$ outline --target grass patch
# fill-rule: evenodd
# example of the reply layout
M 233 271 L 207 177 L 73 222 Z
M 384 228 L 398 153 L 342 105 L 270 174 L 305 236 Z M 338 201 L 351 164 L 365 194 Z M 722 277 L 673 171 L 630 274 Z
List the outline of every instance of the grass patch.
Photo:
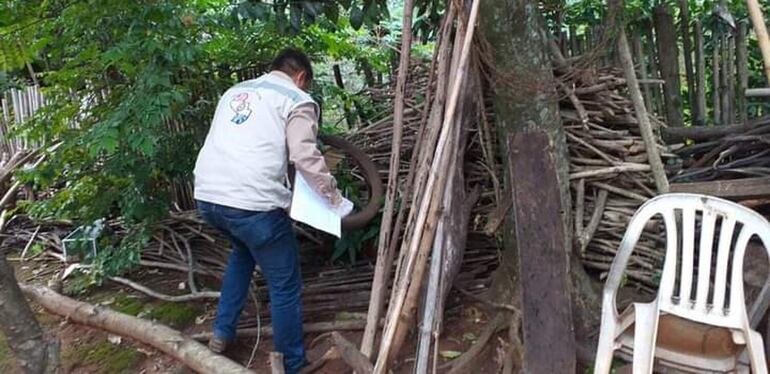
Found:
M 8 346 L 4 335 L 0 332 L 0 372 L 5 373 L 11 372 L 14 368 L 14 358 Z
M 145 303 L 136 298 L 128 296 L 123 294 L 120 294 L 115 297 L 115 301 L 110 307 L 115 311 L 133 316 L 136 316 L 143 311 L 145 307 Z
M 108 342 L 87 344 L 64 352 L 62 359 L 66 367 L 72 367 L 76 365 L 91 366 L 98 367 L 99 373 L 109 374 L 118 373 L 128 373 L 133 372 L 133 368 L 141 362 L 143 355 L 132 348 L 115 345 Z
M 196 306 L 193 306 L 181 303 L 176 303 L 166 302 L 158 305 L 153 308 L 147 313 L 146 317 L 167 325 L 173 328 L 178 329 L 188 326 L 193 323 L 200 312 L 200 308 Z

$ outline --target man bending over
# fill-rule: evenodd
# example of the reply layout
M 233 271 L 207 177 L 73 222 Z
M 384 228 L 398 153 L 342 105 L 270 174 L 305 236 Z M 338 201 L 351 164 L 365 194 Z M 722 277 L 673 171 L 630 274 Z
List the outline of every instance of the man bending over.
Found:
M 203 220 L 229 236 L 233 247 L 224 276 L 210 350 L 221 354 L 234 339 L 237 323 L 245 302 L 253 271 L 258 263 L 268 285 L 275 349 L 284 355 L 284 364 L 288 374 L 297 372 L 306 363 L 303 341 L 301 302 L 302 284 L 297 242 L 286 210 L 290 205 L 291 193 L 286 183 L 288 162 L 292 163 L 314 189 L 335 208 L 343 200 L 316 144 L 319 107 L 305 91 L 312 81 L 313 73 L 310 61 L 304 53 L 293 49 L 285 49 L 272 62 L 271 72 L 256 79 L 242 82 L 228 89 L 220 99 L 210 129 L 195 166 L 195 197 Z

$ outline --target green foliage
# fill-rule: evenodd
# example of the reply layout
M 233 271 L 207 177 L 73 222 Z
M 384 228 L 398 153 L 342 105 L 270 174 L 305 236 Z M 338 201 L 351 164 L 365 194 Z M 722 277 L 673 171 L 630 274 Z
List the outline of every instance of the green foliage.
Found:
M 350 263 L 355 263 L 359 255 L 363 250 L 366 245 L 371 243 L 379 236 L 380 222 L 380 217 L 375 219 L 365 228 L 348 232 L 335 242 L 335 249 L 330 260 L 335 261 L 342 260 L 345 255 L 347 256 L 346 260 Z
M 290 45 L 304 49 L 314 59 L 317 79 L 313 94 L 321 99 L 328 119 L 332 124 L 342 119 L 346 109 L 367 118 L 378 108 L 356 93 L 380 75 L 390 73 L 404 5 L 397 1 L 380 0 L 308 1 L 210 0 L 176 0 L 107 2 L 95 0 L 8 0 L 0 3 L 0 90 L 28 84 L 32 67 L 41 83 L 49 104 L 30 121 L 13 129 L 11 135 L 43 146 L 47 159 L 35 169 L 18 173 L 21 181 L 50 194 L 45 198 L 20 207 L 37 219 L 66 219 L 78 224 L 120 217 L 130 230 L 121 237 L 106 235 L 100 238 L 98 255 L 85 257 L 93 265 L 82 285 L 97 283 L 103 276 L 115 274 L 138 263 L 139 253 L 148 240 L 154 223 L 165 216 L 172 202 L 171 185 L 191 181 L 195 157 L 204 138 L 219 94 L 238 80 L 236 72 L 251 68 L 263 73 L 277 50 Z M 417 21 L 425 23 L 425 29 L 438 19 L 444 1 L 418 0 Z M 340 64 L 345 72 L 345 90 L 335 86 L 331 65 Z M 431 45 L 415 49 L 430 56 Z M 361 78 L 366 71 L 368 83 Z

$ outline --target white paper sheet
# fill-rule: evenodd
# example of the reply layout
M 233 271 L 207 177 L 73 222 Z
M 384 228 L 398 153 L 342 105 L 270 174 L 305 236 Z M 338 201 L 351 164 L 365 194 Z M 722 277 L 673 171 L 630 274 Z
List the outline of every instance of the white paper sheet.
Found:
M 290 212 L 290 217 L 295 220 L 336 236 L 341 238 L 341 218 L 345 216 L 351 212 L 353 208 L 353 203 L 346 199 L 337 207 L 331 207 L 326 200 L 316 193 L 298 171 L 295 175 L 294 190 Z

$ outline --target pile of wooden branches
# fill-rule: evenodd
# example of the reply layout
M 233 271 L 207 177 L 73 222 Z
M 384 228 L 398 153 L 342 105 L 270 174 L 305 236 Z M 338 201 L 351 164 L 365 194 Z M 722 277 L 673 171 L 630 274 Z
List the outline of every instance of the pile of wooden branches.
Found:
M 570 176 L 574 205 L 574 245 L 586 267 L 602 274 L 609 270 L 618 246 L 632 215 L 641 204 L 655 195 L 655 187 L 644 142 L 640 133 L 632 102 L 626 95 L 622 71 L 611 68 L 598 69 L 587 69 L 561 74 L 560 89 L 563 95 L 560 101 L 560 108 L 568 143 L 570 158 Z M 656 272 L 662 267 L 663 247 L 659 245 L 660 237 L 656 234 L 645 232 L 632 256 L 627 272 L 630 283 L 651 291 L 655 285 Z M 663 158 L 672 158 L 671 154 L 662 153 Z M 653 119 L 659 127 L 659 122 Z
M 706 128 L 702 127 L 694 127 L 682 129 L 668 129 L 667 134 L 674 140 L 691 139 L 697 141 L 691 145 L 681 146 L 675 151 L 684 161 L 680 170 L 669 179 L 673 182 L 688 182 L 720 180 L 770 176 L 770 117 L 762 117 L 751 121 L 746 125 L 737 125 Z
M 220 233 L 205 224 L 194 211 L 176 213 L 158 224 L 150 242 L 141 257 L 140 268 L 130 274 L 119 277 L 112 277 L 111 280 L 161 300 L 176 302 L 218 298 L 218 293 L 204 290 L 217 288 L 225 269 L 229 252 L 229 243 Z M 307 321 L 335 321 L 340 313 L 358 313 L 366 310 L 372 285 L 373 267 L 370 262 L 363 261 L 352 265 L 339 265 L 318 263 L 303 265 L 303 277 L 305 285 L 303 296 L 303 308 Z M 9 221 L 3 236 L 3 248 L 21 250 L 19 259 L 29 261 L 51 260 L 61 265 L 41 267 L 36 276 L 47 280 L 59 277 L 61 270 L 66 267 L 62 250 L 62 240 L 74 228 L 67 222 L 34 222 L 19 214 Z M 460 284 L 466 290 L 483 290 L 488 286 L 491 274 L 497 264 L 496 248 L 493 242 L 477 237 L 475 247 L 469 251 L 462 265 Z M 251 309 L 241 320 L 239 328 L 250 328 L 258 325 L 257 312 L 264 321 L 269 319 L 268 308 Z M 260 304 L 269 302 L 265 280 L 256 272 L 253 289 Z M 315 250 L 324 245 L 331 246 L 332 242 L 312 242 L 322 235 L 304 231 L 307 236 L 300 236 L 301 245 Z M 161 282 L 153 277 L 156 271 L 147 273 L 145 268 L 180 273 L 181 277 L 162 277 L 168 282 Z M 157 288 L 159 284 L 168 283 L 164 289 L 176 289 L 180 279 L 186 278 L 185 289 L 182 293 L 167 294 Z M 124 235 L 126 228 L 117 220 L 108 222 L 107 227 L 116 235 Z M 78 259 L 70 257 L 70 264 Z

